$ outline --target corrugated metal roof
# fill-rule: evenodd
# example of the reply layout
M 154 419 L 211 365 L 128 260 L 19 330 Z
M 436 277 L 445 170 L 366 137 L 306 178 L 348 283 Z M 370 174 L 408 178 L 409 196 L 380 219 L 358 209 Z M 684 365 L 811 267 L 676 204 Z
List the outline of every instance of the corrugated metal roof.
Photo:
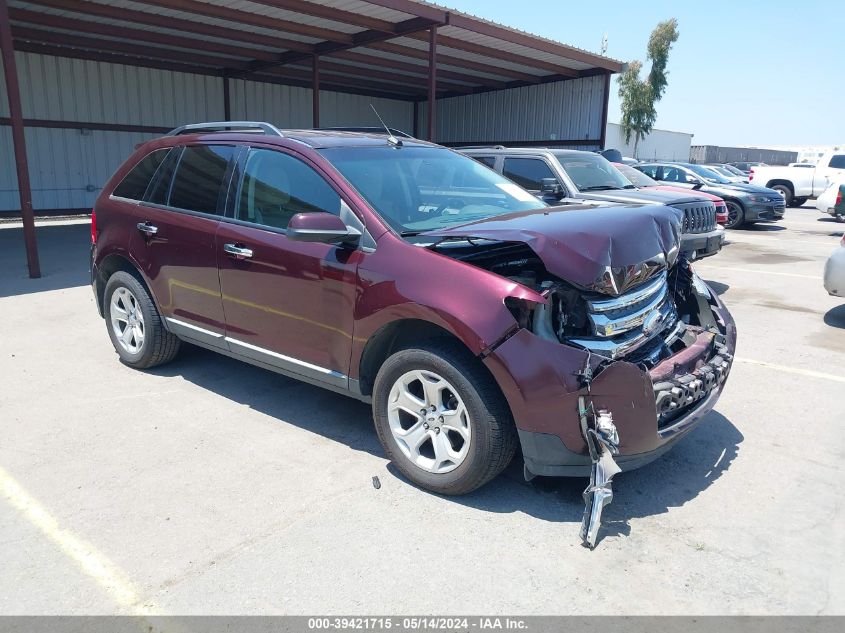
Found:
M 65 47 L 74 50 L 77 57 L 84 53 L 94 60 L 126 56 L 128 62 L 145 56 L 164 64 L 163 51 L 173 51 L 173 64 L 184 70 L 194 63 L 200 69 L 260 80 L 263 74 L 285 75 L 279 68 L 293 67 L 288 74 L 300 76 L 315 52 L 332 64 L 335 76 L 346 65 L 351 76 L 359 76 L 363 69 L 375 72 L 368 80 L 369 89 L 381 85 L 388 94 L 392 89 L 391 79 L 405 74 L 410 85 L 420 84 L 418 99 L 428 92 L 418 79 L 428 74 L 428 28 L 438 26 L 438 68 L 454 75 L 440 77 L 439 94 L 470 88 L 486 89 L 546 81 L 556 77 L 577 77 L 616 71 L 622 67 L 617 61 L 432 3 L 408 0 L 9 0 L 15 38 L 21 49 L 59 55 Z M 344 59 L 332 54 L 347 50 L 367 54 L 368 61 Z M 138 41 L 138 52 L 126 51 L 126 42 Z M 377 50 L 378 41 L 391 43 L 390 51 Z M 101 32 L 103 24 L 114 28 L 115 34 Z M 68 28 L 62 28 L 61 19 L 70 20 Z M 42 25 L 38 15 L 46 16 Z

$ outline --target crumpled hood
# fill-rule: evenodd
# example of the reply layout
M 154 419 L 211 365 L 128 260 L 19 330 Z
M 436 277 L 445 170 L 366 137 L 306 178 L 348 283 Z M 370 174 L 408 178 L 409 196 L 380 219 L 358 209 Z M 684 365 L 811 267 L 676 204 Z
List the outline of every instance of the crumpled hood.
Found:
M 717 183 L 712 183 L 708 186 L 717 187 L 728 192 L 734 191 L 764 195 L 768 195 L 772 197 L 779 195 L 778 192 L 764 186 L 746 183 L 737 183 L 732 183 L 727 184 Z
M 682 214 L 672 207 L 658 206 L 593 208 L 553 207 L 504 215 L 423 233 L 420 237 L 469 238 L 525 243 L 540 257 L 549 272 L 581 288 L 616 296 L 672 265 L 678 255 Z

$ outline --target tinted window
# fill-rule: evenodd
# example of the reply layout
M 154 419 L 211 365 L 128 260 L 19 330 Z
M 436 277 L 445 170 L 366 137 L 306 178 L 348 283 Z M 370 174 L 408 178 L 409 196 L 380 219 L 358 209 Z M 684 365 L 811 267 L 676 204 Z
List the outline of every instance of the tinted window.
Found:
M 845 155 L 835 155 L 830 158 L 829 166 L 830 168 L 845 169 Z
M 660 180 L 661 178 L 658 174 L 658 167 L 653 165 L 649 166 L 640 166 L 635 168 L 642 172 L 648 176 L 657 180 Z
M 322 211 L 339 215 L 340 197 L 321 175 L 298 159 L 286 154 L 270 150 L 257 149 L 250 151 L 245 168 L 238 204 L 238 218 L 244 220 L 268 226 L 285 229 L 294 214 Z
M 496 157 L 492 156 L 472 156 L 475 160 L 491 168 L 494 168 L 496 159 Z
M 168 205 L 174 207 L 203 213 L 216 214 L 218 209 L 218 200 L 223 187 L 229 161 L 235 150 L 233 146 L 189 146 L 185 148 L 176 170 L 171 189 Z
M 628 165 L 614 163 L 614 167 L 618 170 L 633 184 L 637 187 L 650 187 L 659 185 L 659 183 L 640 171 Z
M 169 148 L 153 151 L 145 157 L 134 167 L 130 170 L 120 183 L 114 190 L 113 195 L 138 201 L 142 200 L 149 184 L 157 170 L 169 151 Z
M 557 182 L 557 179 L 549 166 L 542 160 L 538 159 L 516 158 L 506 158 L 504 162 L 503 175 L 528 190 L 537 191 L 541 190 L 541 181 L 545 178 L 554 178 Z

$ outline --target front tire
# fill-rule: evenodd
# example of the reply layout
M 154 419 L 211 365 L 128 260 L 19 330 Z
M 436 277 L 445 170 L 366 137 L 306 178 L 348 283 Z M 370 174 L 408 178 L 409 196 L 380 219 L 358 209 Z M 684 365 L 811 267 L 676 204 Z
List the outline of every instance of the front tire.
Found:
M 419 346 L 398 351 L 387 359 L 377 374 L 373 391 L 373 411 L 376 430 L 387 455 L 404 476 L 420 487 L 439 494 L 458 495 L 473 491 L 497 476 L 511 461 L 517 447 L 517 436 L 509 408 L 497 385 L 477 359 L 458 343 L 447 340 L 433 340 Z
M 178 353 L 180 346 L 180 340 L 165 328 L 160 315 L 145 286 L 134 276 L 124 271 L 118 271 L 111 276 L 106 285 L 104 296 L 104 314 L 109 337 L 122 362 L 131 367 L 138 369 L 147 369 L 170 362 Z
M 741 204 L 732 200 L 725 200 L 728 213 L 728 220 L 725 225 L 725 229 L 736 229 L 742 226 L 745 221 L 744 210 Z
M 786 208 L 792 206 L 795 200 L 794 195 L 792 188 L 786 185 L 782 184 L 776 184 L 770 188 L 776 191 L 778 191 L 784 198 Z
M 806 197 L 797 197 L 793 199 L 792 204 L 793 207 L 801 207 L 807 202 L 808 198 Z

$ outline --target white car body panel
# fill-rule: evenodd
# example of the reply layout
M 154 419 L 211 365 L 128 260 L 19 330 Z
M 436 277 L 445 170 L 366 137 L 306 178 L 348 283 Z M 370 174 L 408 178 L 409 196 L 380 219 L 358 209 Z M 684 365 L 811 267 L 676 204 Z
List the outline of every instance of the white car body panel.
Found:
M 798 167 L 759 166 L 752 169 L 750 180 L 751 184 L 769 187 L 777 181 L 785 182 L 792 186 L 795 197 L 806 198 L 819 196 L 828 188 L 831 182 L 845 176 L 845 168 L 830 167 L 830 162 L 835 159 L 836 164 L 845 164 L 845 152 L 839 151 L 826 153 L 814 168 Z

